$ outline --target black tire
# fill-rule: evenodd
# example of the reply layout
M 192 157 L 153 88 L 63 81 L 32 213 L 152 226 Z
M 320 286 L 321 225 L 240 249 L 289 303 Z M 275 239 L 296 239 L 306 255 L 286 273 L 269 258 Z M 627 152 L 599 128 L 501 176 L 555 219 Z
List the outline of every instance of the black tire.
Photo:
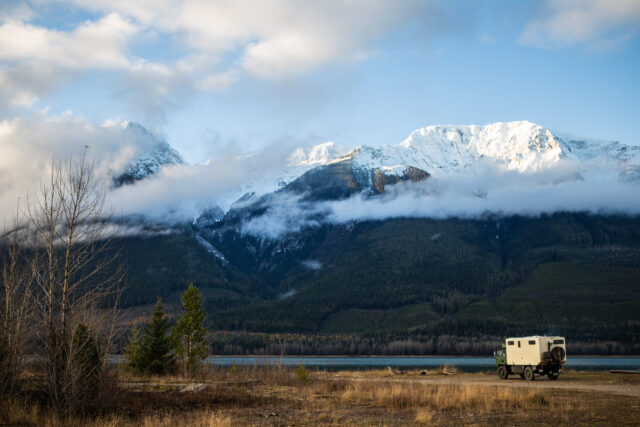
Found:
M 530 366 L 527 366 L 524 370 L 524 378 L 529 381 L 533 381 L 535 378 L 535 376 L 533 370 Z
M 500 365 L 497 369 L 497 373 L 500 379 L 504 379 L 503 380 L 508 378 L 508 372 L 505 366 L 504 365 Z

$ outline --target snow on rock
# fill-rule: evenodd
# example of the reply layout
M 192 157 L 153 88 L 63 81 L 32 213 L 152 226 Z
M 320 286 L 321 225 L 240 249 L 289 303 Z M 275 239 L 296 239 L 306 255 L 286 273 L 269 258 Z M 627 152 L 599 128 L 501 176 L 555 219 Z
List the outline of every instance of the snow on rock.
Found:
M 292 167 L 303 166 L 312 166 L 323 165 L 333 160 L 341 157 L 348 153 L 350 150 L 344 147 L 338 145 L 333 142 L 328 142 L 314 146 L 306 152 L 301 148 L 296 149 L 288 158 L 288 165 Z
M 378 169 L 386 175 L 403 176 L 413 167 L 435 176 L 443 177 L 473 169 L 476 164 L 483 163 L 524 173 L 533 173 L 552 167 L 565 159 L 579 162 L 596 161 L 620 163 L 621 170 L 630 165 L 640 165 L 640 147 L 630 146 L 615 142 L 583 138 L 549 130 L 530 121 L 493 122 L 487 125 L 434 125 L 415 130 L 403 141 L 396 145 L 383 145 L 375 147 L 362 145 L 352 149 L 329 142 L 317 145 L 308 149 L 298 148 L 289 156 L 283 169 L 251 180 L 221 205 L 226 209 L 244 193 L 254 193 L 259 196 L 282 188 L 309 170 L 319 166 L 348 161 L 358 174 Z M 633 172 L 628 172 L 624 177 L 635 176 Z
M 484 126 L 472 125 L 438 125 L 417 129 L 398 145 L 384 145 L 377 147 L 361 146 L 341 157 L 329 161 L 334 162 L 349 158 L 362 169 L 377 168 L 391 174 L 402 174 L 408 166 L 421 169 L 433 175 L 444 175 L 460 172 L 470 168 L 479 161 L 488 161 L 506 169 L 529 173 L 546 169 L 556 164 L 563 159 L 577 160 L 581 162 L 599 159 L 621 163 L 636 164 L 640 163 L 640 147 L 624 145 L 620 143 L 575 137 L 565 134 L 556 133 L 528 121 L 495 122 Z
M 260 162 L 248 155 L 246 163 L 247 178 L 243 185 L 216 196 L 215 204 L 225 213 L 233 207 L 235 202 L 241 205 L 247 202 L 247 194 L 254 198 L 281 189 L 311 169 L 321 166 L 342 162 L 352 167 L 356 176 L 364 176 L 374 170 L 390 176 L 404 176 L 413 169 L 418 169 L 438 178 L 470 170 L 480 163 L 525 173 L 533 173 L 552 167 L 564 159 L 580 163 L 593 162 L 606 162 L 618 164 L 621 171 L 620 179 L 636 182 L 640 168 L 640 147 L 626 145 L 616 142 L 583 138 L 549 130 L 528 121 L 494 122 L 487 125 L 436 125 L 417 129 L 399 144 L 373 147 L 365 145 L 351 148 L 328 142 L 308 148 L 297 148 L 284 160 L 282 167 L 264 171 L 260 170 Z M 142 141 L 138 154 L 130 163 L 125 173 L 114 180 L 117 185 L 127 184 L 154 175 L 164 167 L 185 164 L 183 157 L 165 141 L 160 139 L 138 124 L 127 122 L 122 124 L 126 132 L 131 132 L 137 141 Z
M 207 250 L 207 252 L 220 260 L 224 264 L 228 264 L 227 260 L 221 252 L 217 249 L 207 240 L 202 236 L 200 234 L 196 234 L 195 238 L 198 243 Z
M 554 134 L 560 142 L 567 157 L 582 161 L 591 161 L 595 160 L 610 161 L 616 162 L 622 165 L 640 165 L 640 146 L 629 146 L 616 141 L 608 141 L 596 139 L 579 137 L 564 133 L 554 131 Z
M 125 121 L 122 125 L 126 132 L 131 133 L 140 144 L 139 152 L 128 165 L 126 171 L 114 180 L 119 185 L 131 183 L 145 178 L 155 174 L 164 167 L 168 166 L 185 164 L 184 160 L 178 151 L 174 149 L 165 141 L 160 139 L 139 124 Z

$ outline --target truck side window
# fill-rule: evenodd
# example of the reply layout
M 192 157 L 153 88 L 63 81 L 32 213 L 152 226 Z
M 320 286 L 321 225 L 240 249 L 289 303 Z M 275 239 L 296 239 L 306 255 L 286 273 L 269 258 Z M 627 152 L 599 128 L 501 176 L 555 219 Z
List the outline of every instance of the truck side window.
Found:
M 509 346 L 514 345 L 514 341 L 508 341 L 508 345 L 511 345 Z
M 518 346 L 520 349 L 521 345 L 521 343 L 519 340 L 518 342 Z
M 535 341 L 533 340 L 531 340 L 527 342 L 529 343 L 527 344 L 531 345 L 535 345 Z

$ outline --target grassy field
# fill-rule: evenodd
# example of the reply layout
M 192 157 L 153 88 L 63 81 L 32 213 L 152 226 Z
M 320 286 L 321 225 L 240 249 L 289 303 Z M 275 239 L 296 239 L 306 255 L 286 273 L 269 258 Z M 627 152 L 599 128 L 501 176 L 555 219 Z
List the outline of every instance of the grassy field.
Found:
M 47 426 L 182 426 L 291 425 L 536 425 L 544 424 L 579 425 L 638 425 L 640 419 L 640 375 L 618 376 L 606 373 L 567 373 L 554 383 L 543 378 L 533 382 L 514 380 L 499 382 L 493 374 L 459 374 L 453 369 L 402 373 L 390 370 L 342 372 L 336 373 L 260 367 L 242 368 L 210 368 L 194 379 L 179 377 L 135 377 L 121 372 L 119 378 L 120 389 L 104 406 L 100 412 L 89 417 L 60 417 L 26 399 L 1 402 L 0 425 Z

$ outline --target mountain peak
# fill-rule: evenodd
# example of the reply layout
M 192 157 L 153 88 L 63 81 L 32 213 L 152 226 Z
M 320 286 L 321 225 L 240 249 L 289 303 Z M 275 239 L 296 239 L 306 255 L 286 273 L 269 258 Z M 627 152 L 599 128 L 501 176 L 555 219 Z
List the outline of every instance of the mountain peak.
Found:
M 138 152 L 128 165 L 125 172 L 114 179 L 116 186 L 132 183 L 158 173 L 163 167 L 175 165 L 181 165 L 186 163 L 178 151 L 171 147 L 169 143 L 158 137 L 138 123 L 125 121 L 122 125 L 126 132 L 130 133 L 138 144 Z
M 426 170 L 448 172 L 467 168 L 474 162 L 480 159 L 489 159 L 510 169 L 526 172 L 532 172 L 554 164 L 563 157 L 563 151 L 560 143 L 550 131 L 537 124 L 527 121 L 516 121 L 512 122 L 498 122 L 482 126 L 474 125 L 441 125 L 424 127 L 413 132 L 395 148 L 405 150 L 413 162 L 418 160 Z
M 338 145 L 330 141 L 312 147 L 307 151 L 301 148 L 296 149 L 288 158 L 288 166 L 310 166 L 326 164 L 345 155 L 349 150 L 346 148 Z

